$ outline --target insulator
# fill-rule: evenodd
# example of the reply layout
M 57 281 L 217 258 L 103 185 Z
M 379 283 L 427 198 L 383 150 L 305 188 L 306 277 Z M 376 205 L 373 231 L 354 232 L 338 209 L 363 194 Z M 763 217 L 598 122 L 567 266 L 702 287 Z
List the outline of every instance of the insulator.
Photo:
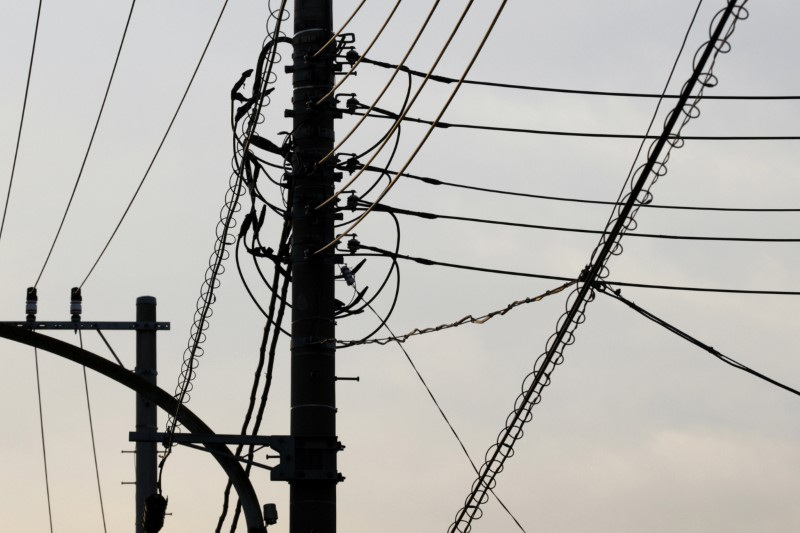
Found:
M 348 196 L 347 201 L 346 207 L 351 211 L 355 211 L 356 208 L 358 203 L 359 197 L 353 192 Z
M 70 312 L 72 317 L 72 321 L 79 322 L 81 317 L 82 311 L 82 298 L 81 291 L 80 287 L 73 287 L 71 291 Z
M 26 295 L 26 306 L 25 310 L 26 314 L 26 319 L 31 322 L 36 320 L 36 315 L 38 311 L 38 302 L 37 289 L 34 287 L 28 287 Z
M 354 234 L 349 240 L 348 239 L 347 246 L 348 249 L 351 253 L 355 253 L 361 247 L 361 243 L 356 239 Z
M 342 264 L 340 268 L 342 274 L 348 286 L 353 286 L 355 283 L 355 278 L 350 268 L 346 264 Z
M 360 57 L 358 53 L 357 53 L 355 49 L 351 49 L 347 52 L 346 57 L 346 59 L 349 64 L 353 65 L 358 61 Z
M 160 494 L 156 493 L 151 495 L 146 498 L 142 518 L 142 526 L 145 533 L 157 533 L 163 528 L 168 500 Z
M 346 106 L 350 111 L 354 111 L 358 108 L 359 104 L 359 103 L 357 99 L 354 95 L 352 96 L 346 100 Z

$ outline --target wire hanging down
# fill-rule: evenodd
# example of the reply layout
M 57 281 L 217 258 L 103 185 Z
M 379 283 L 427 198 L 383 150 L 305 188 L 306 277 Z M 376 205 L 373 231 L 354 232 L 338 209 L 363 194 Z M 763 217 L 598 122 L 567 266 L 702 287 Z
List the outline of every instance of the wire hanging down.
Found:
M 558 320 L 555 333 L 548 339 L 544 351 L 535 362 L 534 368 L 524 379 L 521 391 L 495 442 L 486 453 L 486 459 L 464 502 L 449 529 L 448 533 L 469 533 L 472 521 L 482 516 L 481 506 L 488 500 L 487 492 L 496 486 L 496 476 L 503 470 L 506 460 L 513 455 L 515 442 L 523 437 L 523 428 L 533 417 L 532 408 L 541 401 L 543 389 L 550 384 L 552 374 L 557 366 L 564 362 L 563 350 L 575 342 L 575 332 L 579 324 L 585 321 L 585 308 L 594 297 L 593 285 L 598 280 L 605 280 L 609 274 L 607 264 L 612 255 L 619 255 L 623 251 L 619 242 L 629 228 L 637 212 L 634 204 L 643 203 L 640 198 L 643 192 L 649 196 L 651 187 L 665 172 L 671 149 L 683 144 L 681 133 L 686 124 L 699 115 L 698 103 L 706 87 L 717 85 L 713 70 L 718 54 L 730 50 L 729 38 L 734 31 L 737 21 L 748 16 L 742 4 L 732 1 L 712 19 L 713 31 L 708 32 L 710 39 L 702 45 L 693 58 L 693 73 L 681 90 L 681 97 L 666 119 L 660 137 L 650 145 L 645 164 L 628 174 L 621 196 L 625 206 L 615 209 L 606 227 L 611 230 L 608 235 L 603 235 L 592 253 L 589 264 L 582 273 L 575 288 L 567 300 L 566 311 Z M 698 6 L 683 40 L 680 56 L 700 6 Z M 698 95 L 689 103 L 692 94 Z M 694 91 L 699 84 L 699 92 Z M 634 181 L 634 173 L 639 175 Z
M 610 289 L 608 284 L 603 283 L 596 286 L 597 290 L 606 295 L 623 303 L 644 317 L 709 353 L 726 364 L 750 374 L 791 393 L 800 396 L 800 391 L 782 383 L 748 367 L 741 363 L 721 353 L 711 346 L 705 344 L 692 336 L 646 310 L 621 295 L 621 291 Z

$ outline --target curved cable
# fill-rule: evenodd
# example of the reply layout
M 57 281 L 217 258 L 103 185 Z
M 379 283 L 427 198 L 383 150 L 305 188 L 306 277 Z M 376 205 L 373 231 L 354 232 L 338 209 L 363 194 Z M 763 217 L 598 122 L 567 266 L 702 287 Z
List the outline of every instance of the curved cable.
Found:
M 82 366 L 88 418 L 93 457 L 97 486 L 101 515 L 103 526 L 103 531 L 107 533 L 107 529 L 101 485 L 95 438 L 94 432 L 93 421 L 89 391 L 88 380 L 85 366 Z M 78 329 L 78 333 L 80 349 L 83 349 L 82 334 L 82 330 Z M 99 328 L 97 331 L 100 332 Z
M 349 71 L 335 85 L 332 89 L 318 100 L 314 105 L 319 105 L 336 93 L 345 82 L 353 74 L 360 64 L 361 57 L 351 66 Z M 394 6 L 385 20 L 369 44 L 365 52 L 366 54 L 373 47 L 395 14 L 402 0 L 397 0 Z M 332 41 L 338 36 L 338 31 L 327 44 L 323 46 L 313 57 L 315 57 Z
M 435 0 L 423 23 L 401 60 L 400 65 L 404 64 L 407 59 L 416 46 L 422 35 L 427 27 L 441 0 Z M 365 121 L 366 117 L 362 117 L 350 130 L 342 139 L 337 142 L 331 151 L 322 158 L 317 164 L 319 165 L 325 162 L 336 153 L 361 125 Z M 367 116 L 374 107 L 378 104 L 389 88 L 400 71 L 399 69 L 395 69 L 389 79 L 373 102 L 372 106 L 366 111 Z
M 569 89 L 485 81 L 466 79 L 463 84 L 542 92 L 596 96 L 624 97 L 637 98 L 662 99 L 680 99 L 680 94 L 668 94 L 633 92 L 603 91 L 576 89 Z M 706 95 L 703 99 L 714 100 L 800 100 L 800 95 Z M 366 49 L 359 59 L 362 63 L 389 69 L 397 68 L 397 65 L 375 60 L 365 57 L 369 53 Z M 437 75 L 431 77 L 432 81 L 450 84 L 459 80 L 445 76 Z M 405 66 L 400 66 L 400 70 L 418 77 L 424 76 L 424 72 L 413 70 Z
M 41 269 L 33 286 L 37 287 L 47 266 L 55 246 L 59 238 L 74 198 L 85 168 L 99 126 L 122 51 L 128 31 L 136 0 L 132 0 L 130 8 L 111 72 L 94 126 L 70 196 L 56 232 Z
M 405 172 L 428 139 L 435 128 L 435 124 L 441 119 L 461 87 L 463 83 L 459 82 L 449 96 L 435 120 L 398 173 Z M 465 79 L 484 47 L 507 3 L 507 0 L 502 0 L 491 22 L 469 62 L 462 75 L 461 80 Z M 316 251 L 315 253 L 319 253 L 333 246 L 340 241 L 344 234 L 352 232 L 372 210 L 368 209 L 352 224 L 341 234 L 332 241 Z M 395 175 L 384 190 L 378 196 L 373 204 L 378 204 L 388 193 L 396 183 L 399 175 Z M 414 103 L 413 99 L 395 123 L 395 127 L 401 122 L 406 113 Z M 336 198 L 342 192 L 343 188 L 333 196 L 321 204 L 320 207 Z M 347 186 L 353 183 L 363 172 L 362 169 L 348 182 Z M 441 54 L 430 71 L 432 72 L 441 57 Z M 377 154 L 375 154 L 366 165 L 371 164 Z M 458 25 L 450 37 L 451 40 L 458 27 Z M 471 1 L 467 4 L 467 9 L 472 5 Z M 466 10 L 459 22 L 466 16 Z M 419 94 L 419 89 L 415 97 Z
M 319 56 L 324 50 L 334 42 L 349 24 L 364 5 L 367 0 L 361 0 L 361 1 L 336 33 L 329 38 L 329 40 L 324 43 L 310 58 L 315 58 Z
M 37 41 L 42 4 L 42 0 L 39 0 L 38 4 L 34 34 L 25 88 L 22 109 L 15 147 L 10 176 L 2 217 L 0 221 L 0 240 L 2 237 L 3 231 L 7 213 L 15 172 L 24 121 L 28 98 L 36 46 Z
M 81 289 L 92 274 L 113 240 L 131 208 L 150 172 L 174 124 L 190 90 L 213 38 L 216 32 L 229 0 L 224 1 L 214 25 L 192 74 L 185 90 L 157 147 L 155 152 L 142 177 L 135 191 L 111 234 L 83 280 L 79 286 Z

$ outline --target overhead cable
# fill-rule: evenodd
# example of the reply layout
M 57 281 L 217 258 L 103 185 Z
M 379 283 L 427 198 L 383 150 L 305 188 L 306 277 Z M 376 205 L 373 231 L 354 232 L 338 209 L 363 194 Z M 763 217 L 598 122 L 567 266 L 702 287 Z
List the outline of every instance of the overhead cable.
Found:
M 0 240 L 2 237 L 3 231 L 9 204 L 19 150 L 27 105 L 35 52 L 38 34 L 42 3 L 42 0 L 39 0 L 38 5 L 34 33 L 27 75 L 22 108 L 12 164 L 7 192 L 3 210 L 2 220 L 0 220 Z
M 101 516 L 103 527 L 103 531 L 107 533 L 107 529 L 101 485 L 95 438 L 88 383 L 88 379 L 85 366 L 82 366 L 88 418 L 93 457 L 99 501 Z M 83 349 L 82 334 L 82 330 L 78 330 L 79 342 L 80 348 Z M 100 332 L 101 330 L 95 330 Z
M 349 24 L 364 5 L 367 0 L 361 0 L 361 2 L 356 6 L 351 14 L 345 21 L 339 29 L 310 57 L 315 58 L 325 50 L 329 46 L 334 42 Z
M 173 126 L 191 88 L 217 29 L 227 6 L 229 0 L 225 0 L 215 21 L 214 25 L 188 83 L 164 133 L 139 183 L 126 207 L 105 244 L 84 278 L 80 285 L 81 289 L 92 274 L 116 235 L 132 206 L 156 161 Z
M 382 211 L 431 220 L 440 219 L 512 227 L 550 231 L 606 235 L 610 233 L 606 230 L 595 230 L 589 229 L 542 225 L 505 221 L 472 217 L 467 217 L 448 215 L 398 208 L 382 204 L 371 204 L 375 211 Z M 800 238 L 745 237 L 713 236 L 658 234 L 634 232 L 631 228 L 626 235 L 632 237 L 671 240 L 707 241 L 722 242 L 785 243 L 793 243 L 800 242 Z
M 391 342 L 405 343 L 411 337 L 437 332 L 461 326 L 467 324 L 474 324 L 481 325 L 493 318 L 499 316 L 503 316 L 514 309 L 520 306 L 541 301 L 545 298 L 561 292 L 576 282 L 574 281 L 569 281 L 556 288 L 534 297 L 528 297 L 515 301 L 500 309 L 475 317 L 471 315 L 465 316 L 454 322 L 442 324 L 432 327 L 421 328 L 416 328 L 405 334 L 397 336 L 393 335 L 390 337 L 366 339 L 358 341 L 338 341 L 342 347 L 347 347 L 357 345 L 374 344 L 385 345 Z
M 477 466 L 464 445 L 463 441 L 445 413 L 439 403 L 426 381 L 422 375 L 408 352 L 401 342 L 397 340 L 397 345 L 400 347 L 412 369 L 430 397 L 434 405 L 455 438 L 475 473 L 478 473 Z M 525 529 L 499 496 L 492 490 L 491 493 L 520 530 L 524 533 Z M 376 312 L 372 306 L 368 304 L 367 306 L 370 310 L 381 322 L 382 327 L 386 329 L 393 338 L 395 335 L 384 319 Z
M 428 185 L 449 187 L 488 193 L 535 199 L 586 204 L 619 206 L 623 204 L 618 202 L 536 194 L 470 185 L 407 173 L 401 173 L 402 177 L 418 181 Z M 758 208 L 736 207 L 700 206 L 658 204 L 652 203 L 645 204 L 639 203 L 636 207 L 643 208 L 703 211 L 736 212 L 800 212 L 800 208 Z M 366 167 L 367 171 L 386 173 L 396 175 L 396 171 L 374 166 Z M 346 167 L 348 163 L 346 162 L 340 168 Z
M 449 107 L 462 85 L 460 81 L 453 90 L 441 108 L 436 118 L 417 145 L 399 171 L 400 173 L 405 172 L 421 150 L 422 146 L 426 143 L 438 123 Z M 507 4 L 507 0 L 502 0 L 499 5 L 479 44 L 462 73 L 461 80 L 466 78 L 489 38 Z M 344 233 L 314 252 L 319 253 L 335 245 L 341 239 L 343 234 L 351 233 L 369 214 L 371 210 L 367 209 L 357 220 L 348 226 Z M 469 1 L 459 22 L 431 68 L 432 73 L 453 38 L 467 11 L 472 6 L 472 0 Z M 350 179 L 346 185 L 325 201 L 318 208 L 334 200 L 364 172 L 360 171 Z M 393 127 L 397 128 L 424 86 L 424 80 L 414 97 L 395 122 Z M 384 198 L 397 182 L 399 176 L 395 175 L 374 202 L 379 203 Z M 366 164 L 371 165 L 377 155 L 388 142 L 388 138 Z
M 36 384 L 37 388 L 38 407 L 43 461 L 45 481 L 46 494 L 50 532 L 53 533 L 53 522 L 48 470 L 48 466 L 46 452 L 46 444 L 44 428 L 43 415 L 42 399 L 39 366 L 38 349 L 34 346 Z
M 544 352 L 538 357 L 531 372 L 524 378 L 520 393 L 495 442 L 486 453 L 486 459 L 466 498 L 449 529 L 449 533 L 466 533 L 470 531 L 472 521 L 482 516 L 481 505 L 486 502 L 487 491 L 495 486 L 497 475 L 503 470 L 506 460 L 513 455 L 515 443 L 523 436 L 523 427 L 533 418 L 532 409 L 541 402 L 543 389 L 549 385 L 555 368 L 564 362 L 564 350 L 575 341 L 575 330 L 585 319 L 585 308 L 594 297 L 593 285 L 595 280 L 607 278 L 609 271 L 606 265 L 611 257 L 623 253 L 619 242 L 629 228 L 636 214 L 635 203 L 643 203 L 640 198 L 643 191 L 650 197 L 650 187 L 665 173 L 671 150 L 678 144 L 670 137 L 675 134 L 679 136 L 688 122 L 699 115 L 698 103 L 705 88 L 718 83 L 712 71 L 718 55 L 731 49 L 728 39 L 734 31 L 737 20 L 747 18 L 747 10 L 733 0 L 712 19 L 709 40 L 702 45 L 693 58 L 693 72 L 681 91 L 681 99 L 667 116 L 659 139 L 650 145 L 645 163 L 635 171 L 639 177 L 634 179 L 633 171 L 628 177 L 620 199 L 626 202 L 624 206 L 615 210 L 608 222 L 609 234 L 603 235 L 592 253 L 589 264 L 582 273 L 575 288 L 567 299 L 566 309 L 557 322 L 555 331 L 546 343 Z M 681 45 L 680 57 L 700 7 L 699 3 Z M 689 103 L 697 85 L 701 85 L 697 96 Z M 624 192 L 630 186 L 630 192 Z
M 569 277 L 499 269 L 439 261 L 431 259 L 396 253 L 376 247 L 361 244 L 361 248 L 375 252 L 374 256 L 381 256 L 414 262 L 426 266 L 438 266 L 462 270 L 536 279 L 543 279 L 557 281 L 575 281 L 576 277 Z M 719 288 L 691 286 L 684 286 L 618 281 L 608 281 L 608 283 L 619 286 L 652 289 L 678 291 L 729 294 L 769 295 L 784 296 L 800 296 L 800 291 L 757 289 Z M 373 254 L 354 253 L 353 256 L 372 256 Z
M 791 393 L 800 396 L 800 391 L 754 370 L 739 362 L 723 354 L 714 348 L 700 341 L 694 337 L 639 306 L 635 303 L 622 296 L 620 290 L 609 290 L 605 284 L 602 284 L 597 287 L 601 293 L 616 299 L 646 318 L 709 353 L 721 361 L 733 367 L 743 371 Z
M 680 94 L 668 94 L 633 92 L 601 91 L 580 89 L 572 89 L 516 84 L 466 79 L 463 84 L 480 86 L 524 90 L 529 91 L 598 96 L 662 99 L 678 99 Z M 780 100 L 800 100 L 800 95 L 704 95 L 704 99 L 713 100 L 745 100 L 757 101 Z M 394 70 L 398 65 L 372 59 L 365 57 L 369 53 L 366 49 L 362 55 L 358 56 L 358 60 L 363 63 Z M 430 80 L 447 84 L 456 83 L 458 79 L 439 75 L 432 75 Z M 424 76 L 423 72 L 413 70 L 404 65 L 399 67 L 403 71 L 415 76 Z
M 373 114 L 369 117 L 393 120 L 401 120 L 405 122 L 425 124 L 435 128 L 448 129 L 465 129 L 500 132 L 530 134 L 552 136 L 589 138 L 619 139 L 640 139 L 657 140 L 659 135 L 647 135 L 597 132 L 586 132 L 551 130 L 484 125 L 438 121 L 405 116 L 400 118 L 394 113 Z M 766 135 L 762 136 L 752 135 L 681 135 L 680 140 L 725 141 L 785 141 L 800 140 L 800 135 Z M 339 109 L 344 113 L 356 116 L 366 117 L 365 113 L 346 109 Z M 669 138 L 677 141 L 677 137 L 673 136 Z
M 320 98 L 315 105 L 318 105 L 325 101 L 337 92 L 342 85 L 354 74 L 360 62 L 356 61 L 351 67 L 349 71 L 330 89 L 330 91 Z M 382 34 L 395 14 L 402 0 L 397 0 L 395 4 L 367 47 L 367 50 L 371 50 Z M 318 55 L 327 45 L 324 45 L 314 56 Z M 331 38 L 333 41 L 338 33 Z
M 71 193 L 65 209 L 56 232 L 41 269 L 33 286 L 37 287 L 51 256 L 62 230 L 74 198 L 88 159 L 103 113 L 118 64 L 128 31 L 136 0 L 132 0 L 120 42 L 113 65 L 96 120 Z
M 400 65 L 403 65 L 418 43 L 434 14 L 440 4 L 441 0 L 434 0 L 434 1 L 427 15 L 401 60 Z M 328 154 L 321 158 L 318 164 L 322 164 L 332 157 L 350 138 L 366 119 L 366 115 L 356 123 L 344 137 L 337 141 L 335 145 Z M 393 72 L 383 88 L 365 113 L 368 116 L 373 108 L 377 105 L 386 93 L 400 71 L 398 67 Z

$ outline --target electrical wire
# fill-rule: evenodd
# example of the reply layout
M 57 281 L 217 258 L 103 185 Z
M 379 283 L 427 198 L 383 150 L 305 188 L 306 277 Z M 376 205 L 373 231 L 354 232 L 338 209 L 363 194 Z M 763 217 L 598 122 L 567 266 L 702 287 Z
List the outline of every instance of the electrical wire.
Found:
M 53 523 L 50 492 L 46 450 L 46 444 L 44 428 L 42 401 L 40 378 L 38 353 L 38 349 L 34 347 L 35 363 L 35 368 L 37 391 L 39 417 L 42 448 L 42 453 L 44 469 L 46 492 L 48 512 L 50 532 L 53 533 Z
M 314 105 L 319 105 L 325 101 L 338 91 L 341 86 L 354 74 L 360 63 L 360 58 L 352 65 L 350 69 L 335 85 L 332 89 L 318 100 Z M 369 44 L 365 52 L 366 53 L 371 50 L 386 28 L 398 9 L 402 0 L 397 0 L 394 6 L 385 20 L 378 30 Z M 315 57 L 335 39 L 339 35 L 338 31 L 327 44 L 323 46 L 313 57 Z
M 625 205 L 618 202 L 556 196 L 529 193 L 469 185 L 406 173 L 401 173 L 402 177 L 412 179 L 428 185 L 448 187 L 509 196 L 555 201 L 587 204 L 616 206 Z M 672 205 L 648 203 L 649 204 L 637 203 L 635 207 L 644 208 L 704 211 L 733 212 L 800 212 L 800 208 L 756 208 L 734 207 L 700 206 Z M 392 174 L 397 175 L 396 171 L 385 168 L 372 166 L 364 168 L 368 171 Z
M 353 19 L 363 6 L 367 0 L 361 0 L 361 2 L 359 3 L 351 14 L 342 25 L 338 31 L 329 38 L 311 57 L 312 59 L 317 57 L 321 53 L 336 40 Z
M 570 89 L 495 82 L 465 79 L 463 84 L 501 88 L 514 89 L 530 91 L 597 96 L 663 99 L 680 99 L 680 94 L 668 94 L 633 92 L 600 91 L 579 89 Z M 800 100 L 800 95 L 706 95 L 703 99 L 716 100 Z M 395 69 L 399 66 L 365 57 L 369 53 L 366 49 L 357 59 L 363 63 L 389 69 Z M 439 75 L 435 75 L 430 77 L 432 81 L 450 84 L 458 81 L 457 79 Z M 423 72 L 413 70 L 405 66 L 400 66 L 400 70 L 419 77 L 424 76 Z
M 90 434 L 97 486 L 101 515 L 103 526 L 103 531 L 107 533 L 107 528 L 105 516 L 100 477 L 97 455 L 96 445 L 94 432 L 90 398 L 89 392 L 88 379 L 85 366 L 82 366 L 88 418 Z M 82 335 L 82 331 L 78 329 L 79 342 L 80 348 L 83 349 Z
M 382 204 L 368 204 L 374 206 L 372 210 L 392 213 L 400 215 L 411 216 L 431 220 L 439 219 L 493 225 L 550 231 L 590 234 L 608 235 L 609 231 L 566 227 L 531 224 L 480 218 L 448 215 L 398 208 Z M 724 242 L 782 243 L 793 243 L 800 242 L 800 238 L 745 237 L 709 236 L 660 234 L 629 232 L 626 236 L 655 239 Z
M 406 171 L 408 167 L 418 154 L 422 147 L 427 141 L 438 123 L 452 102 L 462 85 L 461 81 L 465 79 L 484 47 L 507 3 L 507 0 L 502 0 L 479 44 L 463 72 L 460 80 L 443 105 L 438 115 L 414 150 L 399 171 L 401 173 Z M 335 245 L 345 234 L 350 233 L 367 217 L 371 210 L 368 209 L 340 235 L 314 253 L 319 253 Z M 386 187 L 378 196 L 374 203 L 379 203 L 393 187 L 397 182 L 399 176 L 395 175 Z M 409 105 L 398 118 L 394 125 L 397 126 L 413 104 L 413 98 Z M 333 200 L 341 194 L 342 189 L 324 202 L 318 208 Z M 431 74 L 438 63 L 447 46 L 447 44 L 431 68 Z M 348 181 L 348 186 L 354 182 L 364 171 L 360 171 Z M 459 25 L 465 15 L 468 8 L 473 4 L 470 0 L 460 20 Z M 447 42 L 449 44 L 458 28 L 457 25 Z M 424 86 L 426 78 L 414 98 L 416 97 Z M 371 164 L 375 157 L 375 153 L 367 164 Z M 378 149 L 379 153 L 383 146 Z
M 434 0 L 433 4 L 421 26 L 401 60 L 400 65 L 403 65 L 416 46 L 439 5 L 442 0 Z M 367 117 L 362 117 L 350 130 L 342 139 L 337 142 L 331 151 L 322 158 L 317 164 L 321 165 L 336 153 L 347 141 L 363 123 Z M 383 88 L 373 102 L 372 106 L 365 112 L 368 116 L 372 108 L 378 104 L 390 87 L 400 70 L 396 68 Z
M 195 79 L 213 38 L 216 32 L 229 0 L 225 0 L 215 21 L 214 25 L 182 96 L 175 111 L 172 116 L 164 133 L 140 181 L 124 211 L 98 256 L 81 283 L 80 286 L 81 289 L 92 274 L 113 240 L 126 217 L 153 167 L 186 99 Z
M 478 470 L 476 465 L 466 448 L 464 443 L 440 405 L 438 401 L 408 352 L 401 342 L 397 341 L 397 344 L 404 354 L 406 359 L 411 366 L 414 372 L 426 391 L 431 400 L 458 443 L 461 449 L 468 460 L 474 472 L 477 474 Z M 496 493 L 491 491 L 496 500 L 521 531 L 525 532 L 524 528 L 519 521 Z M 380 316 L 371 305 L 367 305 L 371 312 L 377 317 L 381 324 L 381 327 L 386 329 L 392 337 L 396 337 L 387 323 L 387 319 Z
M 71 193 L 58 227 L 41 269 L 33 286 L 37 287 L 48 264 L 53 251 L 61 233 L 81 179 L 100 123 L 121 54 L 125 42 L 136 1 L 132 0 L 120 42 L 98 114 L 85 152 Z
M 361 248 L 375 252 L 374 254 L 354 253 L 349 255 L 356 257 L 384 257 L 411 261 L 426 266 L 438 266 L 456 269 L 528 278 L 549 280 L 565 282 L 570 281 L 575 281 L 576 277 L 559 276 L 507 270 L 445 262 L 403 254 L 398 254 L 376 247 L 360 244 Z M 685 286 L 629 282 L 619 281 L 606 281 L 617 286 L 664 290 L 729 294 L 772 295 L 781 296 L 800 296 L 800 291 L 771 290 L 761 289 L 714 288 L 708 287 Z
M 416 328 L 402 335 L 379 338 L 366 339 L 357 341 L 338 341 L 341 347 L 346 347 L 358 345 L 372 344 L 385 345 L 391 342 L 405 343 L 411 337 L 437 332 L 448 329 L 459 327 L 466 324 L 472 324 L 481 325 L 493 318 L 497 316 L 503 316 L 519 306 L 538 302 L 549 296 L 557 294 L 561 292 L 575 283 L 575 281 L 569 281 L 554 289 L 549 290 L 535 297 L 528 297 L 513 302 L 500 309 L 475 317 L 472 315 L 467 315 L 456 321 L 442 324 L 432 327 Z
M 698 103 L 706 87 L 717 84 L 713 70 L 718 54 L 730 50 L 729 40 L 739 19 L 747 18 L 748 12 L 743 7 L 747 0 L 740 5 L 733 0 L 712 19 L 708 40 L 699 48 L 694 57 L 692 74 L 681 90 L 681 98 L 665 120 L 661 136 L 651 146 L 637 179 L 633 181 L 633 172 L 627 177 L 621 196 L 626 205 L 613 213 L 609 220 L 610 236 L 603 236 L 591 255 L 590 262 L 581 275 L 579 282 L 568 298 L 565 311 L 558 320 L 555 331 L 547 341 L 544 352 L 538 357 L 531 372 L 526 375 L 513 409 L 493 444 L 486 453 L 486 459 L 464 502 L 449 529 L 449 533 L 467 533 L 471 528 L 472 521 L 481 517 L 481 506 L 487 499 L 487 491 L 495 486 L 497 474 L 503 470 L 506 460 L 513 455 L 514 444 L 523 436 L 523 428 L 532 418 L 532 408 L 541 402 L 543 389 L 551 383 L 551 376 L 557 366 L 564 362 L 563 350 L 575 342 L 575 330 L 585 319 L 585 308 L 595 297 L 592 287 L 597 278 L 604 280 L 608 275 L 607 263 L 611 256 L 623 253 L 619 243 L 637 212 L 634 207 L 643 191 L 650 197 L 650 188 L 665 173 L 671 150 L 678 144 L 669 138 L 675 131 L 679 137 L 686 124 L 699 115 Z M 700 7 L 699 3 L 681 46 L 681 54 Z M 689 99 L 699 84 L 698 96 L 689 104 Z M 630 193 L 623 193 L 630 183 Z
M 3 231 L 6 219 L 15 172 L 22 132 L 24 123 L 24 119 L 27 106 L 30 85 L 40 20 L 42 0 L 39 0 L 38 5 L 32 46 L 27 75 L 22 108 L 12 164 L 9 182 L 3 211 L 2 220 L 0 220 L 0 240 L 2 237 Z
M 644 317 L 687 341 L 704 350 L 726 364 L 743 371 L 791 393 L 800 396 L 800 390 L 793 388 L 750 368 L 743 364 L 721 353 L 711 346 L 705 344 L 689 334 L 683 331 L 639 306 L 635 303 L 622 296 L 620 290 L 610 290 L 605 284 L 601 284 L 596 287 L 601 293 L 611 297 L 623 303 Z
M 449 129 L 463 129 L 487 131 L 569 137 L 616 139 L 639 139 L 654 140 L 658 139 L 659 135 L 620 134 L 616 133 L 564 131 L 509 127 L 445 122 L 405 116 L 398 119 L 405 122 L 429 125 L 434 128 Z M 724 141 L 783 141 L 800 140 L 800 135 L 763 136 L 749 135 L 681 135 L 681 140 Z M 398 120 L 394 113 L 370 114 L 369 117 L 393 120 Z M 367 117 L 365 113 L 344 109 L 340 109 L 344 113 L 356 116 Z M 675 140 L 678 137 L 670 137 Z

